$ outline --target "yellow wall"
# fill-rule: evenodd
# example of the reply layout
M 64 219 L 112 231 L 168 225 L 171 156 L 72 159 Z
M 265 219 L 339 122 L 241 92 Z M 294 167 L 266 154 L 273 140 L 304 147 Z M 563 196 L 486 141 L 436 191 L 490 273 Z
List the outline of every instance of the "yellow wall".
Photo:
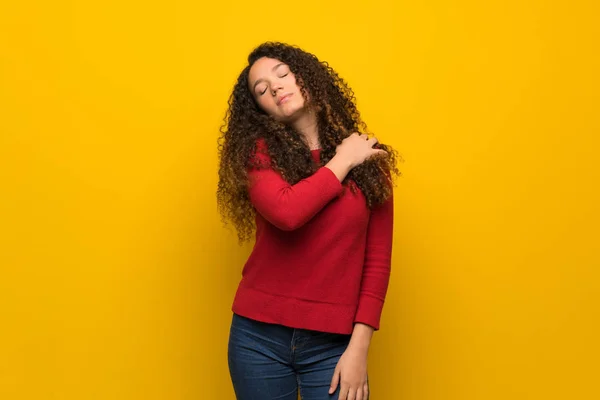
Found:
M 324 2 L 208 2 L 178 0 L 165 2 L 57 0 L 44 2 L 5 1 L 0 6 L 0 399 L 79 400 L 233 399 L 225 358 L 230 304 L 248 247 L 238 247 L 234 234 L 221 226 L 215 211 L 216 137 L 229 92 L 250 48 L 267 39 L 297 43 L 330 62 L 354 86 L 364 118 L 381 139 L 399 148 L 406 160 L 397 190 L 393 275 L 381 331 L 376 334 L 369 362 L 374 400 L 599 399 L 599 195 L 598 136 L 600 132 L 599 103 L 598 8 L 595 1 L 416 1 Z

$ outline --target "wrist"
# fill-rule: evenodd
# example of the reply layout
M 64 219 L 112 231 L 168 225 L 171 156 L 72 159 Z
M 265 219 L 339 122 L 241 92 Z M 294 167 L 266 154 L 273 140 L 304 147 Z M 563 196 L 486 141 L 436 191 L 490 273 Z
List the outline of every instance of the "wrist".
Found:
M 369 343 L 350 342 L 347 348 L 347 351 L 358 354 L 363 354 L 361 355 L 367 356 L 369 352 Z
M 362 352 L 366 354 L 368 352 L 374 330 L 373 328 L 365 324 L 359 323 L 355 323 L 353 331 L 348 348 L 354 351 Z
M 351 165 L 348 160 L 341 156 L 336 155 L 324 166 L 333 171 L 341 183 L 343 181 L 348 173 L 352 169 Z
M 356 165 L 349 157 L 345 156 L 342 154 L 336 154 L 332 159 L 339 163 L 342 167 L 346 169 L 346 172 L 348 172 L 356 166 Z

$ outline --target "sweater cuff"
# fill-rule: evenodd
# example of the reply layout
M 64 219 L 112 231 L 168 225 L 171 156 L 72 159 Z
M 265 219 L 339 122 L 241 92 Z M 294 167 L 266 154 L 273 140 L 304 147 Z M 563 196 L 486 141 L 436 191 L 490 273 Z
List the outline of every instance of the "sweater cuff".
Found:
M 383 307 L 383 303 L 382 301 L 372 297 L 364 295 L 360 297 L 359 302 L 354 320 L 354 323 L 362 323 L 371 326 L 375 331 L 379 330 L 380 326 L 380 321 Z

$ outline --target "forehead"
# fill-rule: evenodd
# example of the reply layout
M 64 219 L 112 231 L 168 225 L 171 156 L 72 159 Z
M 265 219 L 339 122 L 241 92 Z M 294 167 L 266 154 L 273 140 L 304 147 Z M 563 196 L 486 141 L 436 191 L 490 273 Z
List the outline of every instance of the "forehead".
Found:
M 251 83 L 259 79 L 272 73 L 274 67 L 282 63 L 280 60 L 266 57 L 263 57 L 255 61 L 255 62 L 250 69 L 249 74 L 249 79 Z

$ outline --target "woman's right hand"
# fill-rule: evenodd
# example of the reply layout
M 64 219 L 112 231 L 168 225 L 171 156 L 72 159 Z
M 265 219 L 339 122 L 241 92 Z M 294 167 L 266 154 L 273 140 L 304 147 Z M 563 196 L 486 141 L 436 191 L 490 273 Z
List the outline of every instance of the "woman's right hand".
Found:
M 336 156 L 342 158 L 348 162 L 351 169 L 361 164 L 366 160 L 373 156 L 382 155 L 387 155 L 386 151 L 379 149 L 374 149 L 373 146 L 378 143 L 378 140 L 374 137 L 369 138 L 367 135 L 363 134 L 354 133 L 343 140 L 341 144 L 336 147 Z

